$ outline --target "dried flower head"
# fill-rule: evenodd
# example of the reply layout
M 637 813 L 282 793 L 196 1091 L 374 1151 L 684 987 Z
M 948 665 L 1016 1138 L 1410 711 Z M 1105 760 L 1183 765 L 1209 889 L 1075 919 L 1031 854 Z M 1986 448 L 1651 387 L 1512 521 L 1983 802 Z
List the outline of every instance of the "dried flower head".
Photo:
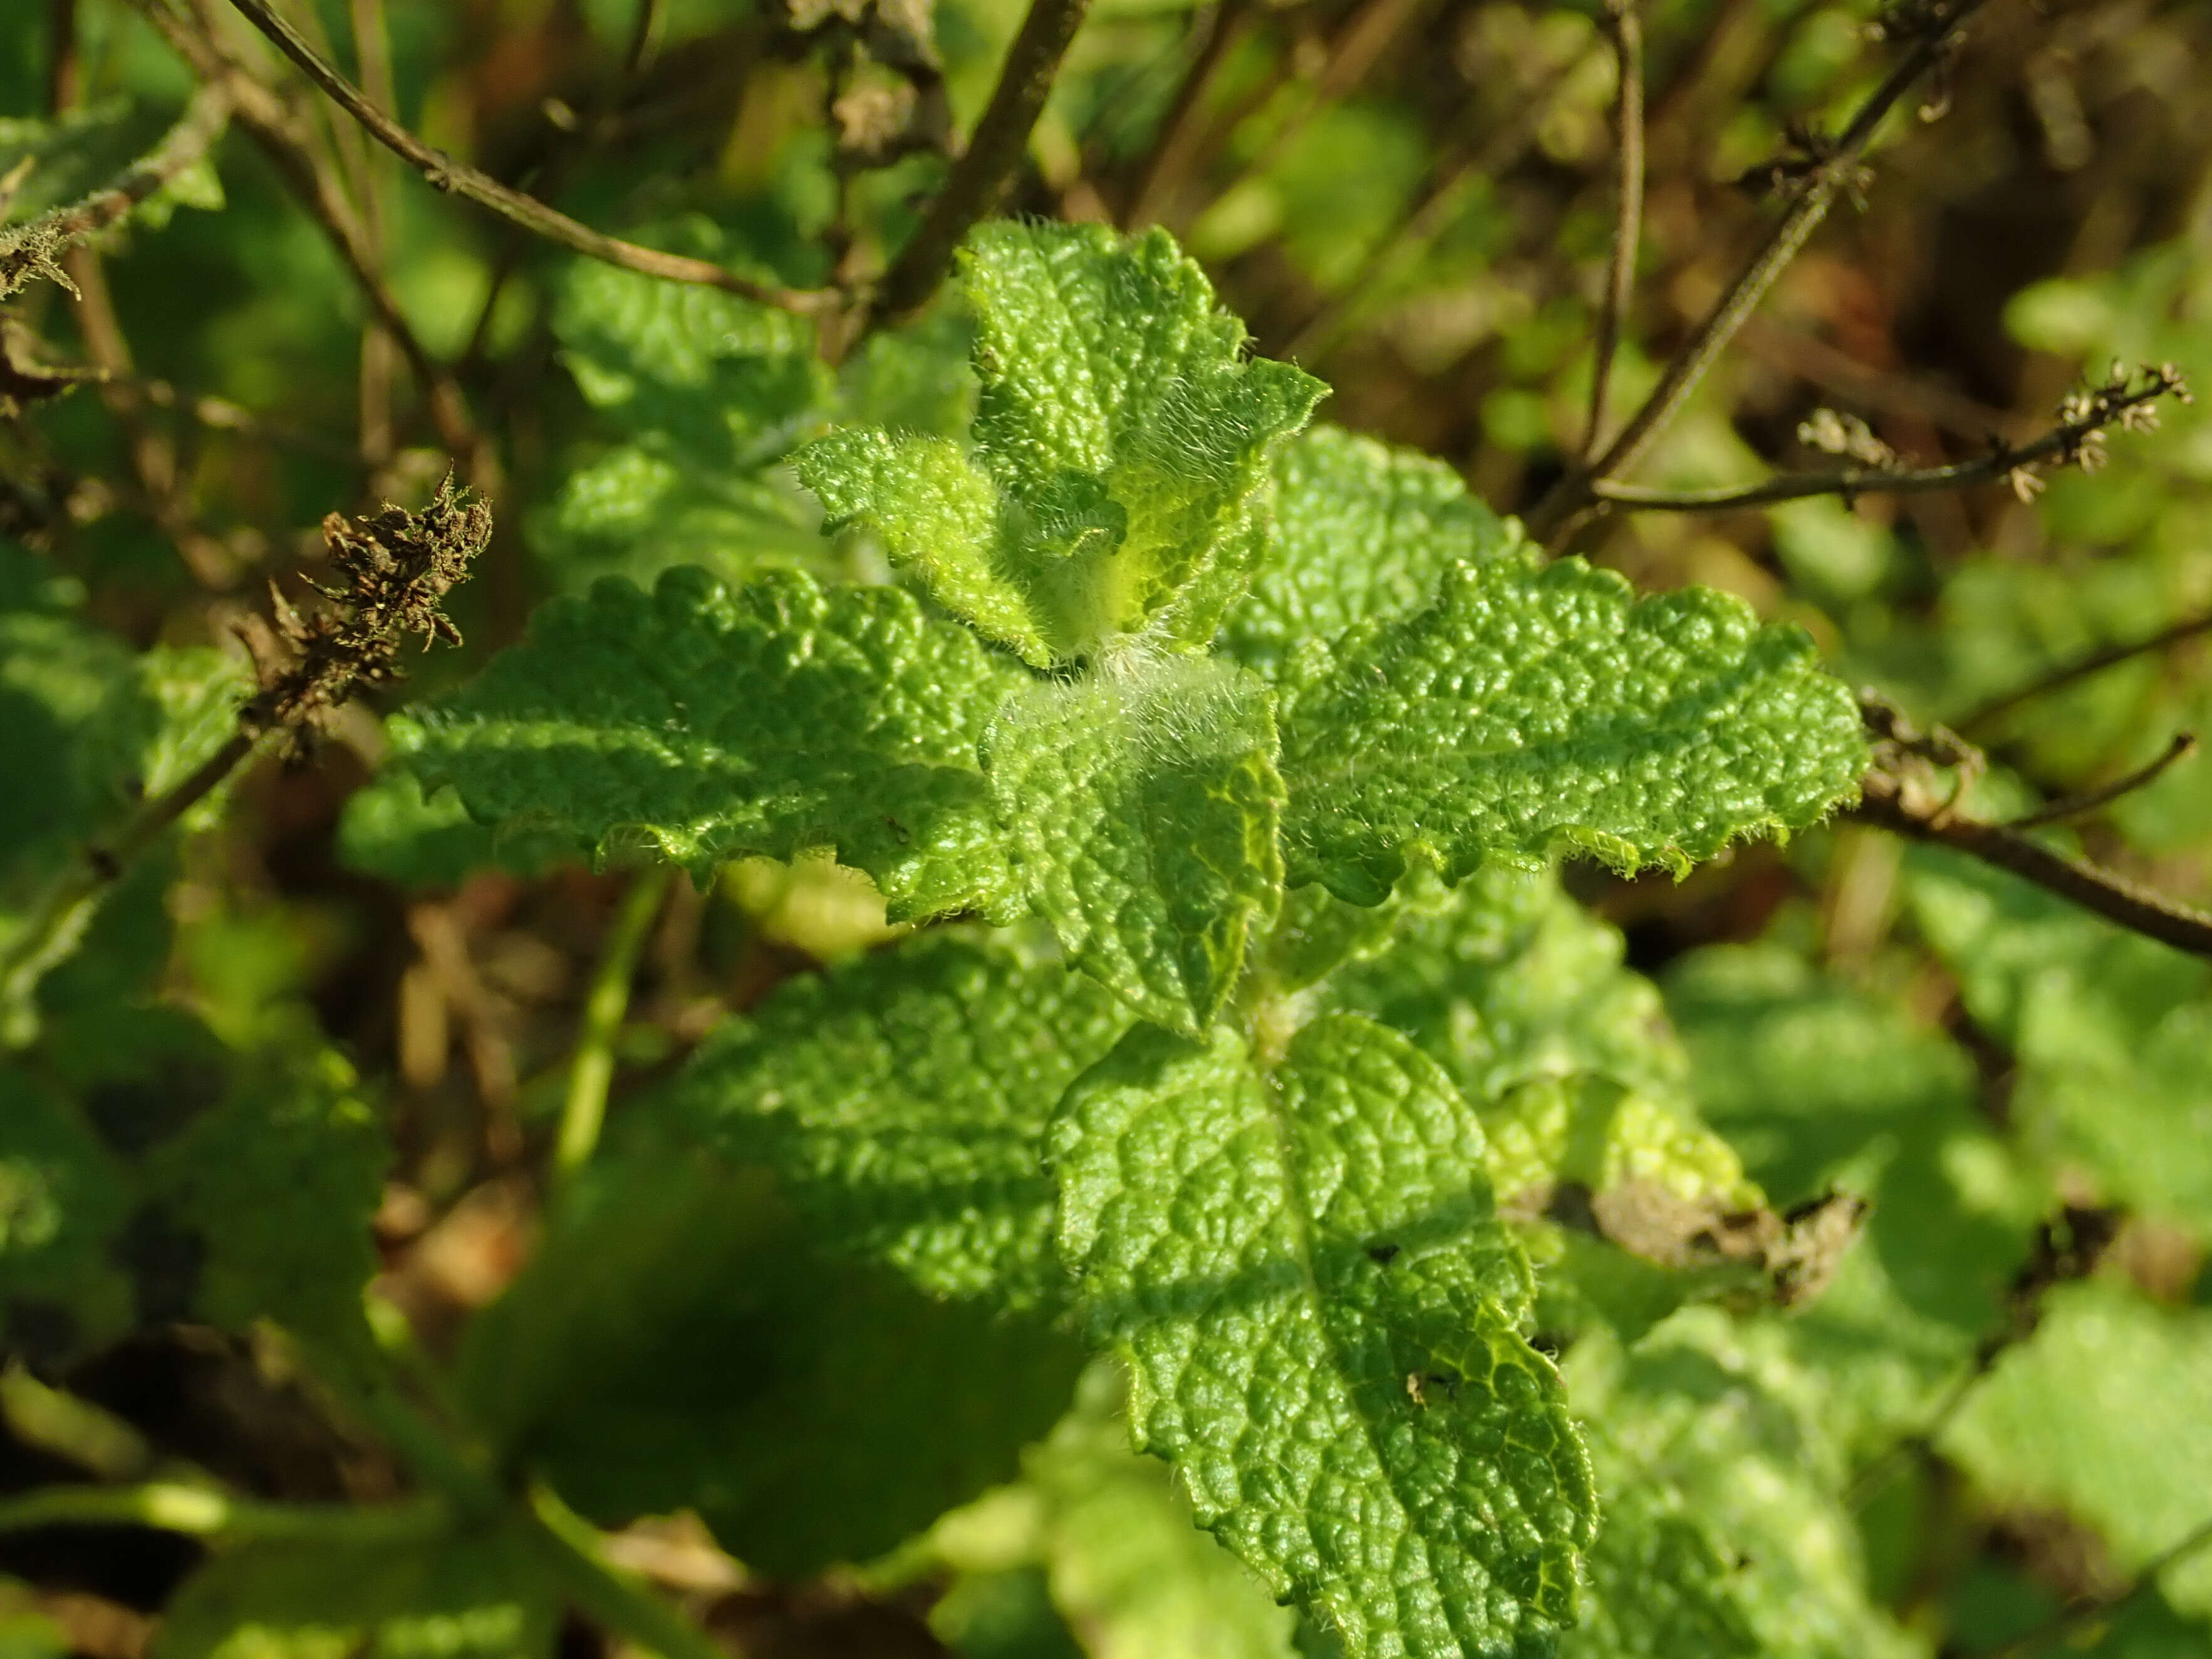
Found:
M 240 631 L 255 660 L 260 690 L 240 713 L 248 731 L 289 730 L 295 756 L 303 751 L 315 728 L 361 687 L 396 680 L 398 652 L 410 635 L 460 644 L 462 635 L 440 607 L 489 542 L 493 523 L 489 506 L 456 489 L 450 474 L 427 509 L 416 514 L 389 505 L 366 519 L 326 516 L 322 530 L 342 586 L 314 586 L 332 605 L 305 617 L 270 585 L 272 624 L 252 617 Z

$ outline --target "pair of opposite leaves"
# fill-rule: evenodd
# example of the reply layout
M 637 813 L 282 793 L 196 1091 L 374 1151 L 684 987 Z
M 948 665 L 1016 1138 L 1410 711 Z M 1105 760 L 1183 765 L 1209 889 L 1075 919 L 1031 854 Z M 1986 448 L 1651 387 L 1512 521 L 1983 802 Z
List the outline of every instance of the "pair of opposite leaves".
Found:
M 939 437 L 843 431 L 793 458 L 836 526 L 862 526 L 950 621 L 897 588 L 832 587 L 777 572 L 729 593 L 696 571 L 671 571 L 650 597 L 619 582 L 541 611 L 526 644 L 496 660 L 454 704 L 398 732 L 426 781 L 452 781 L 480 820 L 562 829 L 595 849 L 641 836 L 694 866 L 828 842 L 882 889 L 894 916 L 1045 914 L 1070 957 L 1152 1021 L 1194 1036 L 1208 1026 L 1289 885 L 1318 880 L 1354 903 L 1377 903 L 1415 860 L 1456 878 L 1487 860 L 1536 862 L 1568 846 L 1627 869 L 1657 862 L 1681 870 L 1741 833 L 1801 828 L 1850 790 L 1865 759 L 1854 706 L 1796 629 L 1761 629 L 1740 602 L 1698 589 L 1637 603 L 1620 578 L 1568 560 L 1544 566 L 1439 466 L 1304 423 L 1323 388 L 1291 366 L 1242 357 L 1242 330 L 1164 232 L 1126 242 L 1097 227 L 985 225 L 963 254 L 980 392 L 971 449 Z

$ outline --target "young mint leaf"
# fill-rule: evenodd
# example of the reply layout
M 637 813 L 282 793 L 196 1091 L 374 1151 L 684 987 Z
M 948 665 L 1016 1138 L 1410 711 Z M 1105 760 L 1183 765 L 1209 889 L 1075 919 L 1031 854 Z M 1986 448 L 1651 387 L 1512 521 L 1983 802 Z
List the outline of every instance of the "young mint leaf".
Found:
M 1254 1567 L 1279 1597 L 1291 1596 L 1336 1632 L 1351 1659 L 1548 1654 L 1571 1613 L 1577 1559 L 1595 1531 L 1590 1474 L 1551 1365 L 1518 1335 L 1532 1288 L 1526 1261 L 1492 1207 L 1480 1127 L 1441 1072 L 1402 1038 L 1361 1019 L 1337 1014 L 1304 1027 L 1273 1073 L 1263 1073 L 1226 1029 L 1198 1044 L 1140 1025 L 1067 1092 L 1053 1128 L 1060 1251 L 1078 1276 L 1093 1334 L 1132 1366 L 1131 1425 L 1139 1444 L 1178 1465 L 1200 1521 Z
M 1250 934 L 1271 923 L 1279 902 L 1283 871 L 1276 836 L 1283 787 L 1275 769 L 1273 698 L 1257 677 L 1226 663 L 1170 659 L 1137 674 L 1032 684 L 1008 702 L 991 726 L 984 745 L 985 764 L 1029 901 L 1050 921 L 1072 959 L 1149 1019 L 1193 1036 L 1212 1020 L 1237 975 Z
M 1443 573 L 1454 565 L 1498 557 L 1518 545 L 1518 528 L 1469 495 L 1458 473 L 1437 460 L 1327 426 L 1314 426 L 1281 446 L 1273 455 L 1271 492 L 1275 542 L 1246 597 L 1228 617 L 1221 642 L 1232 655 L 1273 678 L 1279 677 L 1299 641 L 1334 637 L 1356 623 L 1407 615 L 1432 601 Z
M 965 290 L 977 318 L 974 360 L 981 386 L 971 456 L 948 441 L 872 432 L 843 433 L 799 453 L 800 477 L 822 497 L 832 526 L 863 526 L 941 604 L 1038 666 L 1088 657 L 1137 632 L 1189 649 L 1206 644 L 1261 550 L 1249 499 L 1262 484 L 1269 447 L 1305 422 L 1323 387 L 1289 365 L 1243 358 L 1243 327 L 1217 307 L 1206 277 L 1162 230 L 1125 240 L 1102 227 L 998 222 L 978 228 L 961 257 Z
M 799 573 L 772 573 L 733 592 L 694 568 L 665 572 L 652 594 L 611 580 L 584 599 L 553 600 L 537 613 L 527 641 L 500 656 L 450 704 L 392 727 L 426 788 L 450 781 L 480 822 L 567 832 L 580 847 L 605 851 L 640 841 L 696 869 L 750 853 L 781 858 L 824 842 L 878 882 L 896 919 L 974 908 L 998 914 L 1018 902 L 975 750 L 992 711 L 1023 676 L 959 628 L 927 617 L 915 599 L 892 588 L 823 587 Z
M 429 1534 L 419 1540 L 256 1543 L 219 1554 L 186 1582 L 166 1607 L 154 1650 L 157 1659 L 319 1659 L 356 1653 L 370 1659 L 532 1659 L 550 1654 L 560 1610 L 556 1591 L 535 1545 L 520 1525 L 510 1523 L 484 1532 Z
M 1989 1498 L 2005 1504 L 2059 1509 L 2096 1528 L 2123 1571 L 2138 1570 L 2212 1518 L 2212 1310 L 2161 1308 L 2122 1284 L 2106 1281 L 2061 1287 L 2046 1297 L 2045 1318 L 2031 1340 L 2006 1352 L 1942 1437 L 1942 1452 L 1962 1465 Z M 2169 1566 L 2158 1578 L 2168 1601 L 2185 1613 L 2212 1614 L 2212 1553 L 2202 1549 Z
M 1299 657 L 1286 678 L 1283 717 L 1283 773 L 1291 794 L 1284 829 L 1291 881 L 1321 880 L 1353 903 L 1379 902 L 1415 856 L 1433 857 L 1455 881 L 1487 860 L 1533 864 L 1563 848 L 1593 854 L 1623 872 L 1659 863 L 1680 873 L 1742 834 L 1788 832 L 1814 823 L 1852 792 L 1868 759 L 1856 707 L 1846 686 L 1820 671 L 1809 638 L 1795 627 L 1761 628 L 1740 600 L 1696 588 L 1637 601 L 1624 579 L 1568 558 L 1545 566 L 1525 556 L 1451 569 L 1431 607 L 1403 620 L 1367 623 Z
M 1111 1047 L 1130 1020 L 1109 994 L 1056 963 L 1030 962 L 1006 946 L 939 931 L 823 975 L 793 977 L 751 1014 L 726 1022 L 695 1053 L 671 1088 L 671 1107 L 727 1155 L 769 1164 L 786 1194 L 826 1247 L 889 1263 L 931 1295 L 994 1297 L 1024 1305 L 1060 1299 L 1066 1280 L 1049 1247 L 1052 1184 L 1042 1165 L 1042 1139 L 1053 1106 L 1071 1080 Z
M 604 1526 L 687 1508 L 696 1510 L 728 1550 L 763 1574 L 802 1578 L 835 1562 L 870 1559 L 1017 1470 L 1020 1449 L 1064 1413 L 1084 1360 L 1079 1343 L 1042 1319 L 925 1294 L 891 1270 L 825 1257 L 759 1171 L 734 1174 L 698 1157 L 642 1150 L 597 1163 L 538 1255 L 505 1296 L 470 1326 L 460 1361 L 461 1392 L 506 1466 L 548 1477 L 568 1502 Z

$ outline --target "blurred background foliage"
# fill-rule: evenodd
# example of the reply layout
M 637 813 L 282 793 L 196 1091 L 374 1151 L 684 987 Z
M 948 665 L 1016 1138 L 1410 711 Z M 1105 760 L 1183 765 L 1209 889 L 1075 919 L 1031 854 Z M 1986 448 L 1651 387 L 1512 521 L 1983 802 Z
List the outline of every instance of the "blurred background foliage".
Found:
M 1604 1065 L 1654 1097 L 1692 1099 L 1778 1206 L 1841 1185 L 1873 1200 L 1867 1233 L 1826 1294 L 1796 1314 L 1635 1313 L 1632 1285 L 1565 1360 L 1613 1490 L 1666 1492 L 1763 1557 L 1735 1626 L 1585 1630 L 1575 1652 L 2004 1655 L 2039 1645 L 2135 1659 L 2212 1653 L 2212 1550 L 2168 1559 L 2212 1510 L 2212 969 L 1998 876 L 1846 820 L 1790 846 L 1750 845 L 1680 884 L 1567 872 L 1572 899 L 1498 896 L 1490 933 L 1418 940 L 1342 994 L 1440 1042 L 1467 1076 L 1645 1034 Z M 12 1349 L 147 1439 L 274 1497 L 377 1496 L 394 1478 L 253 1344 L 179 1323 L 171 1232 L 223 1206 L 191 1158 L 87 1136 L 81 1116 L 168 1111 L 216 1145 L 263 1121 L 225 1053 L 291 1057 L 335 1123 L 370 1099 L 398 1148 L 374 1210 L 378 1299 L 441 1355 L 538 1249 L 537 1182 L 580 1006 L 624 884 L 519 831 L 496 836 L 390 770 L 383 712 L 447 688 L 519 633 L 539 598 L 681 562 L 877 575 L 867 546 L 825 541 L 782 456 L 841 421 L 957 434 L 973 401 L 963 320 L 948 307 L 828 364 L 806 320 L 573 258 L 430 189 L 304 96 L 307 140 L 373 209 L 375 262 L 413 333 L 463 394 L 499 533 L 457 610 L 467 649 L 425 656 L 382 708 L 352 707 L 312 767 L 261 766 L 117 896 L 85 952 L 41 989 L 36 1062 L 0 1077 L 0 1246 Z M 1580 438 L 1611 210 L 1614 61 L 1592 9 L 1465 0 L 1097 0 L 1037 128 L 1009 210 L 1175 229 L 1255 339 L 1333 384 L 1322 417 L 1439 457 L 1502 514 L 1529 507 Z M 161 771 L 195 709 L 220 724 L 241 671 L 220 648 L 264 583 L 318 574 L 325 511 L 428 495 L 450 447 L 355 280 L 249 134 L 239 130 L 143 215 L 9 309 L 46 360 L 102 365 L 109 380 L 0 421 L 0 823 L 52 860 Z M 2174 0 L 1991 4 L 1915 120 L 1895 125 L 1858 202 L 1833 215 L 1641 471 L 1642 483 L 1708 488 L 1817 460 L 1798 428 L 1820 407 L 1853 415 L 1914 463 L 1968 458 L 2045 429 L 2062 394 L 2115 359 L 2212 367 L 2212 9 Z M 600 228 L 801 287 L 882 270 L 988 95 L 1021 8 L 1004 0 L 292 0 L 288 13 L 415 131 Z M 2123 777 L 2212 715 L 2212 408 L 2181 408 L 2027 500 L 2008 489 L 1601 519 L 1576 545 L 1650 590 L 1705 582 L 1811 630 L 1836 670 L 1987 744 L 1996 802 L 2068 797 Z M 1183 1523 L 1163 1474 L 1118 1449 L 1109 1377 L 1094 1375 L 1019 1475 L 860 1573 L 744 1575 L 688 1522 L 634 1528 L 623 1547 L 749 1654 L 1176 1656 L 1322 1651 Z M 1636 396 L 1740 264 L 1770 210 L 1758 183 L 1796 129 L 1834 129 L 1881 70 L 1867 6 L 1818 0 L 1656 0 L 1646 9 L 1650 182 L 1616 407 Z M 750 861 L 670 891 L 618 1041 L 620 1101 L 780 983 L 890 937 L 866 881 L 827 863 Z M 178 58 L 118 0 L 14 0 L 0 33 L 0 173 L 34 157 L 9 211 L 19 220 L 92 185 L 157 137 L 191 90 Z M 135 1656 L 192 1553 L 169 1535 L 130 1530 L 0 1539 L 0 1645 Z M 2212 895 L 2212 763 L 2192 757 L 2072 826 L 2100 861 L 2179 896 Z M 0 1485 L 82 1469 L 21 1370 L 0 1380 Z M 285 1243 L 214 1224 L 191 1236 L 219 1272 Z M 615 1318 L 565 1307 L 544 1267 L 501 1320 Z M 767 1221 L 714 1246 L 733 1267 L 787 1248 Z M 1741 1573 L 1686 1528 L 1672 1572 Z M 289 73 L 225 16 L 234 49 L 288 88 Z M 342 1347 L 350 1312 L 292 1315 Z M 592 1261 L 591 1238 L 554 1237 L 540 1261 Z M 1650 1583 L 1600 1547 L 1600 1585 Z M 322 1169 L 335 1205 L 373 1164 Z M 6 871 L 8 907 L 38 878 L 36 860 Z

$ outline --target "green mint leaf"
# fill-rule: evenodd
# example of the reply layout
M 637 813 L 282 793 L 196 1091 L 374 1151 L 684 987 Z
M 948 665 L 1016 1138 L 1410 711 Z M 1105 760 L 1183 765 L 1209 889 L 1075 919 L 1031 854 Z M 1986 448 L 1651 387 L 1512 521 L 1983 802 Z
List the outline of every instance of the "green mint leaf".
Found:
M 1517 1334 L 1531 1296 L 1528 1264 L 1492 1207 L 1480 1127 L 1441 1072 L 1403 1039 L 1364 1020 L 1328 1015 L 1297 1033 L 1280 1066 L 1265 1075 L 1226 1030 L 1198 1044 L 1141 1026 L 1068 1091 L 1054 1127 L 1060 1253 L 1079 1276 L 1092 1333 L 1132 1367 L 1131 1425 L 1139 1445 L 1177 1464 L 1200 1518 L 1264 1577 L 1335 1632 L 1351 1657 L 1548 1654 L 1571 1613 L 1577 1559 L 1595 1530 L 1589 1473 L 1552 1368 Z
M 1443 1066 L 1469 1100 L 1487 1103 L 1522 1083 L 1589 1073 L 1611 1078 L 1656 1099 L 1680 1099 L 1686 1084 L 1687 1060 L 1668 1029 L 1657 988 L 1624 964 L 1625 945 L 1620 932 L 1594 916 L 1565 891 L 1555 872 L 1491 866 L 1449 889 L 1426 873 L 1397 889 L 1388 946 L 1348 963 L 1327 981 L 1328 1006 L 1365 1014 L 1406 1034 Z M 1356 919 L 1378 913 L 1305 890 L 1299 896 L 1323 912 Z
M 476 822 L 453 789 L 441 789 L 426 799 L 418 779 L 402 766 L 389 766 L 348 799 L 336 833 L 338 860 L 349 870 L 387 879 L 406 889 L 454 888 L 478 870 L 500 869 L 526 878 L 539 875 L 576 856 L 575 839 L 554 831 L 532 831 L 525 824 L 494 828 Z
M 1734 1322 L 1713 1308 L 1679 1313 L 1633 1347 L 1612 1377 L 1601 1377 L 1604 1358 L 1585 1370 L 1568 1361 L 1576 1407 L 1595 1425 L 1592 1449 L 1605 1499 L 1605 1523 L 1591 1562 L 1594 1593 L 1612 1592 L 1604 1613 L 1594 1615 L 1590 1632 L 1637 1632 L 1649 1617 L 1667 1612 L 1657 1586 L 1623 1574 L 1620 1555 L 1638 1551 L 1635 1537 L 1616 1535 L 1612 1559 L 1601 1566 L 1605 1530 L 1637 1528 L 1671 1514 L 1705 1534 L 1705 1545 L 1676 1536 L 1671 1547 L 1693 1559 L 1714 1549 L 1733 1568 L 1722 1586 L 1691 1582 L 1698 1607 L 1683 1610 L 1726 1644 L 1711 1651 L 1741 1651 L 1741 1626 L 1748 1625 L 1756 1653 L 1775 1659 L 1910 1659 L 1925 1650 L 1875 1606 L 1868 1591 L 1858 1520 L 1844 1498 L 1846 1463 L 1831 1430 L 1838 1401 L 1788 1354 L 1783 1326 Z M 1709 1650 L 1630 1647 L 1627 1654 L 1702 1655 Z M 1575 1659 L 1581 1631 L 1562 1643 L 1562 1655 Z
M 1914 850 L 1908 867 L 1915 918 L 1937 955 L 1960 980 L 1962 1001 L 1977 1024 L 2001 1042 L 2017 1060 L 2009 1110 L 2024 1146 L 2046 1165 L 2088 1170 L 2109 1195 L 2212 1241 L 2212 1139 L 2201 1133 L 2212 1097 L 2203 1058 L 2212 1040 L 2212 965 L 2105 922 L 2037 888 L 1954 856 Z
M 1455 564 L 1497 558 L 1518 546 L 1518 528 L 1469 495 L 1459 474 L 1440 461 L 1327 426 L 1315 426 L 1282 445 L 1273 455 L 1271 492 L 1275 543 L 1246 597 L 1228 617 L 1222 643 L 1231 654 L 1273 678 L 1280 674 L 1300 641 L 1334 637 L 1356 623 L 1407 615 L 1432 601 L 1443 573 Z
M 618 574 L 645 581 L 672 565 L 698 564 L 726 580 L 740 580 L 768 565 L 820 568 L 825 562 L 814 508 L 787 476 L 774 470 L 753 471 L 690 455 L 661 441 L 620 445 L 574 465 L 551 502 L 529 521 L 532 546 L 552 561 L 565 585 L 575 589 L 599 574 Z
M 2122 1573 L 2140 1570 L 2206 1522 L 2212 1472 L 2212 1309 L 2160 1307 L 2123 1282 L 2100 1280 L 2057 1288 L 2045 1297 L 2044 1319 L 2031 1340 L 2005 1353 L 1940 1439 L 1942 1451 L 1968 1471 L 1978 1487 L 1996 1503 L 2031 1510 L 2058 1510 L 2096 1529 Z M 2201 1549 L 2166 1567 L 2155 1581 L 2176 1610 L 2212 1616 L 2212 1555 Z
M 1354 903 L 1379 902 L 1415 856 L 1434 858 L 1452 880 L 1491 860 L 1532 864 L 1563 849 L 1590 854 L 1622 872 L 1661 864 L 1680 873 L 1741 835 L 1789 832 L 1814 823 L 1854 790 L 1868 759 L 1856 705 L 1846 686 L 1820 670 L 1810 640 L 1796 627 L 1761 628 L 1740 600 L 1696 588 L 1637 601 L 1625 580 L 1571 559 L 1542 565 L 1526 556 L 1449 571 L 1432 606 L 1403 620 L 1364 623 L 1298 658 L 1287 679 L 1282 718 L 1284 775 L 1291 790 L 1285 842 L 1293 882 L 1319 879 Z
M 1165 1464 L 1133 1451 L 1124 1416 L 1127 1380 L 1116 1364 L 1099 1361 L 1086 1369 L 1069 1415 L 1023 1455 L 1023 1479 L 940 1519 L 921 1544 L 929 1563 L 962 1575 L 932 1613 L 932 1626 L 958 1653 L 1010 1651 L 988 1644 L 1008 1625 L 1079 1629 L 1085 1640 L 1056 1651 L 1095 1659 L 1295 1659 L 1295 1614 L 1273 1602 L 1250 1571 L 1194 1522 L 1189 1502 Z
M 1226 663 L 1169 659 L 1133 675 L 1031 684 L 1009 701 L 991 726 L 984 747 L 986 768 L 1029 902 L 1049 920 L 1073 961 L 1152 1021 L 1194 1035 L 1213 1018 L 1241 969 L 1249 938 L 1271 923 L 1279 902 L 1283 873 L 1276 838 L 1283 789 L 1275 769 L 1273 698 L 1257 677 Z
M 1627 1460 L 1606 1455 L 1611 1449 L 1601 1431 L 1589 1435 L 1604 1485 L 1603 1522 L 1588 1559 L 1588 1590 L 1581 1602 L 1581 1621 L 1560 1643 L 1561 1659 L 1762 1659 L 1766 1653 L 1734 1594 L 1737 1566 L 1670 1486 L 1652 1480 Z
M 507 1524 L 483 1533 L 430 1534 L 417 1540 L 257 1542 L 218 1554 L 184 1584 L 164 1609 L 155 1652 L 161 1659 L 328 1659 L 329 1656 L 360 1654 L 380 1659 L 529 1659 L 550 1654 L 561 1609 L 541 1553 L 521 1524 Z
M 1185 648 L 1206 645 L 1264 546 L 1250 498 L 1262 486 L 1269 447 L 1305 422 L 1323 387 L 1289 365 L 1243 358 L 1243 326 L 1218 308 L 1206 277 L 1162 230 L 1127 240 L 1100 227 L 999 222 L 978 228 L 961 256 L 965 290 L 977 318 L 974 359 L 980 387 L 972 455 L 946 440 L 865 432 L 838 434 L 796 457 L 801 478 L 822 497 L 832 526 L 863 526 L 939 602 L 1038 666 L 1089 657 L 1138 632 Z
M 1056 963 L 1030 962 L 1006 946 L 939 932 L 824 975 L 792 978 L 750 1015 L 726 1021 L 696 1050 L 671 1088 L 671 1106 L 727 1156 L 768 1164 L 793 1205 L 827 1247 L 884 1261 L 934 1296 L 996 1297 L 1017 1305 L 1060 1300 L 1066 1279 L 1050 1250 L 1051 1186 L 1042 1151 L 1052 1108 L 1070 1081 L 1109 1048 L 1130 1021 L 1111 996 Z
M 976 750 L 987 721 L 1021 672 L 988 653 L 965 629 L 927 617 L 914 599 L 892 588 L 823 587 L 799 573 L 774 573 L 732 592 L 694 568 L 667 571 L 650 596 L 620 580 L 599 583 L 587 598 L 551 601 L 535 616 L 528 640 L 497 658 L 453 703 L 393 728 L 426 788 L 450 781 L 480 822 L 562 832 L 599 852 L 644 842 L 694 869 L 750 853 L 781 858 L 824 842 L 877 881 L 896 919 L 973 908 L 999 914 L 1017 899 Z
M 1060 653 L 1051 618 L 1018 579 L 1011 550 L 999 545 L 1000 505 L 996 488 L 953 440 L 864 429 L 839 432 L 811 444 L 795 459 L 799 477 L 820 497 L 831 526 L 861 524 L 881 539 L 894 566 L 908 573 L 930 599 L 1036 665 L 1047 665 Z
M 90 1344 L 122 1334 L 131 1313 L 129 1287 L 115 1267 L 114 1248 L 132 1203 L 131 1184 L 125 1170 L 71 1101 L 23 1068 L 0 1066 L 0 1300 L 9 1345 L 36 1361 L 67 1360 Z
M 719 289 L 659 281 L 580 258 L 562 273 L 551 319 L 562 358 L 612 442 L 572 462 L 557 495 L 530 524 L 534 546 L 554 560 L 573 586 L 589 573 L 622 573 L 642 580 L 676 563 L 698 563 L 739 580 L 764 563 L 814 565 L 822 560 L 814 510 L 778 464 L 793 444 L 816 432 L 832 405 L 832 386 L 805 320 Z M 657 244 L 728 264 L 737 252 L 711 222 L 695 216 L 660 228 L 648 238 Z
M 568 1502 L 603 1526 L 694 1508 L 726 1548 L 759 1572 L 797 1579 L 836 1562 L 870 1559 L 1018 1470 L 1020 1449 L 1063 1414 L 1084 1360 L 1079 1344 L 1037 1317 L 1010 1315 L 981 1303 L 935 1298 L 890 1270 L 823 1257 L 805 1226 L 757 1172 L 735 1175 L 700 1158 L 643 1151 L 596 1163 L 564 1217 L 506 1295 L 471 1324 L 459 1366 L 462 1393 L 501 1456 L 549 1478 Z
M 357 1097 L 351 1070 L 333 1053 L 298 1059 L 258 1058 L 242 1066 L 227 1098 L 148 1156 L 145 1181 L 169 1222 L 200 1239 L 204 1253 L 193 1302 L 199 1316 L 226 1328 L 243 1331 L 262 1318 L 271 1319 L 338 1363 L 369 1371 L 378 1362 L 362 1307 L 363 1293 L 378 1265 L 369 1231 L 392 1151 L 383 1127 Z

